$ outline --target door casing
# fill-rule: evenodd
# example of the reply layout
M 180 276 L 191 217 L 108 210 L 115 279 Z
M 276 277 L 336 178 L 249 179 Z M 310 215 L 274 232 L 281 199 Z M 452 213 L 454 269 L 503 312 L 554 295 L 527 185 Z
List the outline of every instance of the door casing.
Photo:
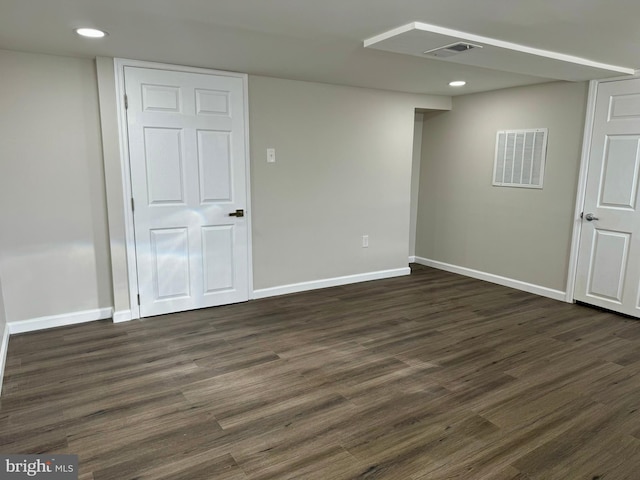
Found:
M 118 128 L 123 197 L 126 251 L 131 319 L 140 319 L 140 310 L 137 302 L 138 290 L 136 252 L 134 229 L 134 219 L 131 207 L 132 190 L 131 186 L 130 163 L 125 102 L 124 68 L 128 66 L 189 73 L 198 73 L 239 78 L 243 81 L 244 98 L 245 158 L 247 210 L 246 215 L 248 238 L 248 289 L 249 299 L 253 299 L 252 227 L 251 216 L 250 161 L 248 94 L 248 74 L 158 63 L 125 59 L 115 57 L 114 62 L 116 89 Z

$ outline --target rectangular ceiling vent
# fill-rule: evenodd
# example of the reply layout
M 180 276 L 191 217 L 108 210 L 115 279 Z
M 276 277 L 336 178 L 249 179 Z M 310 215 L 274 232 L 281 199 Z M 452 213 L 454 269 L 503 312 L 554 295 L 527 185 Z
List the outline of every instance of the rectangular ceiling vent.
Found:
M 473 49 L 479 49 L 483 48 L 482 46 L 469 43 L 465 42 L 460 42 L 452 44 L 425 51 L 424 54 L 435 57 L 442 58 L 450 57 L 462 53 L 471 51 Z
M 542 189 L 543 185 L 547 145 L 547 136 L 548 130 L 544 128 L 525 130 L 506 130 L 497 132 L 493 182 L 493 186 L 501 186 L 535 188 Z

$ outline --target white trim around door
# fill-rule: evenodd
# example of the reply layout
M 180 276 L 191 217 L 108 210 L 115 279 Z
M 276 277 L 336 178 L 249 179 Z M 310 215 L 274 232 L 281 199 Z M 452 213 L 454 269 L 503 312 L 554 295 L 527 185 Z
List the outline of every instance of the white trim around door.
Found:
M 115 58 L 114 63 L 115 72 L 118 126 L 123 193 L 127 264 L 129 283 L 130 315 L 124 315 L 118 320 L 123 321 L 140 318 L 140 311 L 137 300 L 138 292 L 138 274 L 136 260 L 136 253 L 133 216 L 131 208 L 131 202 L 132 194 L 129 151 L 125 102 L 125 80 L 124 75 L 125 67 L 136 67 L 190 73 L 196 73 L 239 78 L 243 81 L 244 99 L 245 157 L 246 171 L 246 192 L 247 208 L 246 217 L 248 233 L 248 289 L 249 299 L 253 298 L 252 243 L 252 235 L 250 185 L 249 117 L 248 106 L 248 75 L 246 74 L 167 64 L 134 60 Z
M 578 182 L 577 194 L 573 219 L 573 232 L 572 236 L 567 281 L 565 302 L 573 303 L 574 297 L 575 280 L 577 269 L 578 252 L 582 223 L 580 216 L 583 210 L 586 186 L 592 132 L 595 110 L 595 101 L 597 93 L 598 82 L 594 80 L 589 83 L 589 87 L 581 157 Z

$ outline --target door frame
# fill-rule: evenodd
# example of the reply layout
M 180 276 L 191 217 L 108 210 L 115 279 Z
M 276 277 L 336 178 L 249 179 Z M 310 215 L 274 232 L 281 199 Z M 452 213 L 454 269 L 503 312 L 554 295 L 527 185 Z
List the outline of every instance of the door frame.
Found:
M 196 73 L 239 78 L 243 81 L 245 165 L 246 202 L 247 208 L 245 214 L 247 225 L 247 244 L 248 260 L 247 264 L 248 286 L 248 298 L 253 300 L 252 224 L 251 220 L 252 216 L 250 178 L 250 158 L 248 88 L 248 74 L 209 69 L 118 58 L 114 58 L 116 102 L 117 106 L 118 129 L 123 198 L 126 251 L 131 319 L 140 319 L 140 309 L 137 302 L 138 288 L 138 278 L 134 229 L 134 219 L 131 207 L 132 192 L 126 110 L 124 102 L 125 88 L 125 80 L 124 75 L 125 67 L 136 67 L 190 73 Z
M 570 252 L 565 301 L 573 304 L 575 300 L 574 296 L 578 264 L 578 255 L 582 225 L 582 219 L 580 215 L 583 211 L 586 194 L 588 169 L 591 150 L 592 135 L 595 118 L 596 101 L 599 85 L 604 83 L 636 79 L 640 77 L 638 73 L 636 75 L 610 78 L 599 80 L 590 80 L 589 86 L 583 140 L 579 172 L 575 206 L 573 221 L 573 229 Z

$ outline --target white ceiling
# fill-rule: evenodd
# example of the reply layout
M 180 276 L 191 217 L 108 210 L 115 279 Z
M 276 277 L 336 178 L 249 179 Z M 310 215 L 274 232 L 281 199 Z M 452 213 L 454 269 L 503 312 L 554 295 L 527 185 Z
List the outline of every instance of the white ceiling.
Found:
M 546 78 L 504 72 L 363 48 L 363 40 L 407 23 L 418 21 L 551 51 L 581 57 L 598 62 L 640 68 L 640 3 L 636 0 L 481 0 L 0 0 L 0 49 L 89 57 L 104 55 L 230 70 L 286 78 L 420 93 L 461 94 L 550 81 Z M 91 26 L 107 30 L 110 35 L 104 40 L 82 39 L 72 31 L 78 26 Z M 467 80 L 467 86 L 453 90 L 446 83 L 458 79 Z

